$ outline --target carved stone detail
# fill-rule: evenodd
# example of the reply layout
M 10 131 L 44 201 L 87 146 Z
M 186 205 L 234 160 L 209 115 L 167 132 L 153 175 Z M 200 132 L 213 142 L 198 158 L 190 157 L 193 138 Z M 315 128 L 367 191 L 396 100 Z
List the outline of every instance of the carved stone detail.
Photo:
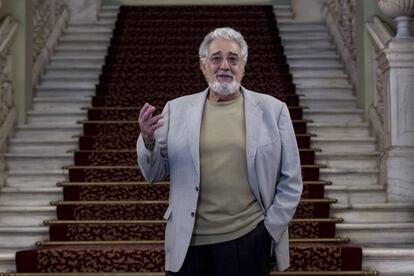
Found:
M 33 0 L 33 53 L 32 58 L 33 62 L 32 73 L 32 81 L 33 85 L 37 84 L 39 76 L 50 58 L 52 54 L 54 46 L 56 45 L 59 37 L 63 30 L 68 18 L 68 12 L 64 0 Z
M 388 75 L 389 66 L 388 61 L 384 52 L 375 47 L 375 53 L 374 51 L 375 56 L 373 64 L 374 76 L 375 80 L 374 85 L 375 85 L 373 102 L 374 107 L 379 118 L 383 128 L 384 128 L 385 124 L 385 118 L 386 114 L 385 105 L 385 98 L 389 91 L 389 73 Z
M 344 45 L 348 52 L 349 52 L 353 62 L 356 63 L 356 43 L 355 45 L 356 37 L 356 0 L 329 0 L 327 3 L 328 10 L 334 19 L 337 25 L 345 45 Z

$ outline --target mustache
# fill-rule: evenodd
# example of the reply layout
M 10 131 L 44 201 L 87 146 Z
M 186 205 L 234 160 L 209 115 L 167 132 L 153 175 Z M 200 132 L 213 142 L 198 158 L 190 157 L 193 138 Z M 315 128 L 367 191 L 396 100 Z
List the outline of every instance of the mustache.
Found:
M 218 75 L 225 76 L 234 77 L 234 76 L 231 72 L 223 71 L 219 71 L 214 75 L 216 76 L 220 76 Z

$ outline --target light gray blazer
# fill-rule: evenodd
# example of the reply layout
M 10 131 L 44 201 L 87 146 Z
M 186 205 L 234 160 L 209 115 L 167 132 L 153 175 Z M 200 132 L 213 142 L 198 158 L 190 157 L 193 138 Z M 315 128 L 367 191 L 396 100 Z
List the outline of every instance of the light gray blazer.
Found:
M 246 149 L 248 181 L 252 192 L 265 213 L 265 225 L 273 240 L 273 247 L 276 258 L 276 265 L 279 272 L 289 267 L 289 249 L 288 224 L 293 216 L 301 196 L 302 188 L 302 183 L 300 159 L 294 130 L 286 104 L 268 95 L 261 94 L 242 88 L 244 100 L 246 131 Z M 200 172 L 199 143 L 200 129 L 204 105 L 208 94 L 208 90 L 195 94 L 181 97 L 168 102 L 163 110 L 164 116 L 164 125 L 156 131 L 156 143 L 153 151 L 147 150 L 143 142 L 142 136 L 139 136 L 137 143 L 138 163 L 143 175 L 149 183 L 161 181 L 170 175 L 170 185 L 169 206 L 165 213 L 164 217 L 167 221 L 165 237 L 166 270 L 177 272 L 183 264 L 193 232 L 198 196 L 197 188 L 200 184 Z

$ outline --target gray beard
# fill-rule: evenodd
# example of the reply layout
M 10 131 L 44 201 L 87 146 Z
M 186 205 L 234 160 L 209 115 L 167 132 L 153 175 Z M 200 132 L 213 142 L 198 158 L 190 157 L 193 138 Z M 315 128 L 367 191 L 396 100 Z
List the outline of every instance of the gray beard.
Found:
M 239 90 L 240 86 L 240 83 L 235 80 L 234 80 L 230 83 L 220 83 L 217 81 L 207 83 L 209 84 L 209 88 L 220 96 L 227 96 L 231 95 L 235 93 Z

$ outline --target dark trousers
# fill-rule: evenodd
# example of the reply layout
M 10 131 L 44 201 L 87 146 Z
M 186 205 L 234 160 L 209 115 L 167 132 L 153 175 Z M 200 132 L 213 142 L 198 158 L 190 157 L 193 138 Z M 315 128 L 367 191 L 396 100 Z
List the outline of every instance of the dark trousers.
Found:
M 270 237 L 262 221 L 256 228 L 245 235 L 237 239 L 231 241 L 214 244 L 197 246 L 190 246 L 184 263 L 179 272 L 175 273 L 167 271 L 165 276 L 268 276 L 270 271 L 270 263 L 271 241 Z

